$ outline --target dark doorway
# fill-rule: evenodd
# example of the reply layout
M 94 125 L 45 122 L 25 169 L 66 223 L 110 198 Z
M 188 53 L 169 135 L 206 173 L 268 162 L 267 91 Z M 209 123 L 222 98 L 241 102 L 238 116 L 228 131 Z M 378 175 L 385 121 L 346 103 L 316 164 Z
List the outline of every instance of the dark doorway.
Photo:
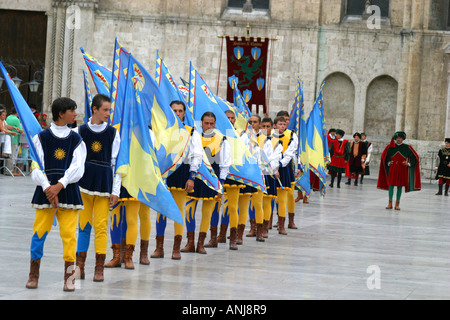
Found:
M 47 17 L 44 12 L 9 10 L 1 10 L 0 11 L 0 20 L 2 23 L 0 35 L 0 59 L 12 78 L 16 76 L 22 80 L 19 89 L 28 104 L 35 104 L 39 110 L 42 110 L 44 74 L 47 28 Z M 5 105 L 9 113 L 13 106 L 13 104 L 5 83 L 3 83 L 0 89 L 0 104 Z M 37 93 L 31 92 L 28 83 L 34 79 L 40 84 Z

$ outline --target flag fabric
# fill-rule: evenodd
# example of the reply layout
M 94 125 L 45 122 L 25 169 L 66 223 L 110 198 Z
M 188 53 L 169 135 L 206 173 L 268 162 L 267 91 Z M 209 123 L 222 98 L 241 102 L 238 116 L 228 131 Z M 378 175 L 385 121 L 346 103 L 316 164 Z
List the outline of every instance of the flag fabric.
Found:
M 124 48 L 123 48 L 115 37 L 115 42 L 113 62 L 113 68 L 111 74 L 110 83 L 112 84 L 110 98 L 111 96 L 111 108 L 112 112 L 110 118 L 111 125 L 118 129 L 120 132 L 120 125 L 124 107 L 125 83 L 126 83 L 128 62 L 130 58 L 130 53 Z
M 236 76 L 233 76 L 229 78 L 230 87 L 231 86 L 233 90 L 233 101 L 234 105 L 238 111 L 239 112 L 243 115 L 246 120 L 248 121 L 251 116 L 252 115 L 250 110 L 247 105 L 246 100 L 249 100 L 243 97 L 240 90 L 238 86 L 239 80 Z
M 91 107 L 92 103 L 92 99 L 93 99 L 89 83 L 87 75 L 87 73 L 83 70 L 84 79 L 85 97 L 85 109 L 84 122 L 87 123 L 92 115 Z
M 249 122 L 248 124 L 248 119 L 246 119 L 242 113 L 237 110 L 236 106 L 228 101 L 227 101 L 221 97 L 217 97 L 217 102 L 218 104 L 221 108 L 223 112 L 229 110 L 233 111 L 236 117 L 235 128 L 239 130 L 246 131 L 248 128 Z
M 18 89 L 15 85 L 6 69 L 0 60 L 0 68 L 3 75 L 4 80 L 10 93 L 10 95 L 20 119 L 28 144 L 29 144 L 30 156 L 33 162 L 33 166 L 38 165 L 41 170 L 44 169 L 40 161 L 35 147 L 33 141 L 33 137 L 40 133 L 42 129 L 38 121 L 32 112 L 29 106 Z
M 121 144 L 116 165 L 116 172 L 122 174 L 122 184 L 131 196 L 165 216 L 183 225 L 183 217 L 170 192 L 163 181 L 159 167 L 156 153 L 150 135 L 148 124 L 144 115 L 144 108 L 141 103 L 141 90 L 149 84 L 143 84 L 139 76 L 135 74 L 132 63 L 132 58 L 129 60 L 127 80 L 125 90 L 124 100 L 127 107 L 124 111 L 121 121 Z
M 195 125 L 199 128 L 202 115 L 209 110 L 214 113 L 216 117 L 216 129 L 226 136 L 231 148 L 231 152 L 232 164 L 229 169 L 228 178 L 233 180 L 256 188 L 266 192 L 263 176 L 262 172 L 255 158 L 252 156 L 242 140 L 238 135 L 219 105 L 215 96 L 197 71 L 191 63 L 190 68 L 189 93 L 189 104 L 193 110 Z
M 327 137 L 327 131 L 325 118 L 324 114 L 323 101 L 322 89 L 325 84 L 325 82 L 323 82 L 320 89 L 319 94 L 319 101 L 320 99 L 319 108 L 319 112 L 321 117 L 322 125 L 322 130 L 324 138 L 323 137 L 324 149 L 324 155 L 325 167 L 331 161 L 329 151 L 329 149 Z
M 306 123 L 304 109 L 303 84 L 300 78 L 298 78 L 297 85 L 296 94 L 292 109 L 289 120 L 288 129 L 294 132 L 298 136 L 298 140 L 299 144 L 296 153 L 297 159 L 300 159 L 299 163 L 301 170 L 300 176 L 295 179 L 296 187 L 301 189 L 306 195 L 310 195 L 311 191 L 310 171 L 309 171 L 307 155 L 306 150 L 306 138 L 307 140 Z
M 144 110 L 144 118 L 147 124 L 151 125 L 155 138 L 154 146 L 156 153 L 158 162 L 162 177 L 166 179 L 168 175 L 175 171 L 182 162 L 185 156 L 190 137 L 190 134 L 176 114 L 173 111 L 170 106 L 170 98 L 161 91 L 159 89 L 157 82 L 137 59 L 130 55 L 131 66 L 138 82 L 139 89 L 141 100 L 141 105 Z
M 226 36 L 227 56 L 227 78 L 235 76 L 241 80 L 239 85 L 242 91 L 242 95 L 247 105 L 256 105 L 256 113 L 259 113 L 259 106 L 263 106 L 263 113 L 267 113 L 266 94 L 268 52 L 269 38 L 255 38 L 235 37 L 231 38 Z M 233 94 L 234 90 L 228 82 L 227 91 L 227 95 L 226 99 L 233 102 Z
M 311 111 L 307 123 L 307 134 L 306 151 L 308 159 L 308 168 L 319 178 L 320 190 L 321 195 L 324 196 L 326 188 L 326 175 L 324 151 L 324 146 L 327 145 L 326 136 L 326 128 L 324 133 L 324 129 L 323 118 L 320 109 L 322 106 L 323 101 L 322 94 L 322 87 Z
M 167 96 L 170 101 L 176 100 L 183 101 L 187 105 L 186 95 L 180 91 L 180 85 L 175 82 L 167 66 L 159 55 L 159 51 L 157 51 L 156 68 L 156 74 L 155 78 L 161 92 Z M 186 109 L 184 123 L 189 126 L 193 127 L 194 125 L 193 117 L 192 113 L 186 105 Z
M 112 71 L 101 64 L 99 61 L 89 54 L 85 52 L 82 46 L 81 51 L 83 55 L 84 60 L 92 78 L 96 89 L 98 93 L 104 94 L 110 96 L 111 87 L 110 82 L 112 75 Z

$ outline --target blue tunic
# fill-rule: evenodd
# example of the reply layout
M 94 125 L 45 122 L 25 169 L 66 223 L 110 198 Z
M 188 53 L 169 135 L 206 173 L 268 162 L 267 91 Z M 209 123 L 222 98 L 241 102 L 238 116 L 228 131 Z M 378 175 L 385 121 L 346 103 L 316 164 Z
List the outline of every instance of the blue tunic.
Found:
M 58 180 L 62 178 L 72 162 L 74 151 L 82 141 L 80 135 L 72 131 L 66 138 L 60 138 L 54 135 L 49 128 L 44 130 L 38 134 L 44 153 L 44 171 L 51 185 L 58 183 Z M 72 183 L 67 185 L 65 189 L 62 189 L 58 195 L 59 207 L 71 209 L 83 209 L 83 204 L 78 183 Z M 39 209 L 46 208 L 53 208 L 46 197 L 45 193 L 41 186 L 37 186 L 32 199 L 32 206 Z
M 96 132 L 91 130 L 87 124 L 84 124 L 79 127 L 79 133 L 86 145 L 87 151 L 85 166 L 85 172 L 79 183 L 82 192 L 90 194 L 109 197 L 112 191 L 113 179 L 113 170 L 111 164 L 111 157 L 113 144 L 117 130 L 111 126 L 107 126 L 102 132 Z

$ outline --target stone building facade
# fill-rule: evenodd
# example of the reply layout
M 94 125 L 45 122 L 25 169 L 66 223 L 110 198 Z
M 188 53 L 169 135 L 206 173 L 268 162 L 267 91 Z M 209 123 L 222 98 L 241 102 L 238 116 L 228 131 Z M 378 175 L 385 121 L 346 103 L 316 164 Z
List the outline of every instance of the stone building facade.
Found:
M 198 0 L 175 1 L 171 0 L 40 0 L 0 0 L 0 10 L 45 11 L 48 21 L 47 26 L 43 106 L 47 109 L 53 99 L 62 95 L 70 96 L 83 106 L 84 92 L 82 71 L 85 67 L 80 46 L 107 66 L 111 66 L 115 37 L 153 73 L 157 49 L 174 76 L 187 78 L 190 60 L 212 89 L 217 91 L 220 96 L 226 96 L 226 52 L 221 36 L 245 36 L 249 25 L 251 37 L 271 37 L 270 55 L 268 114 L 273 117 L 278 110 L 291 110 L 298 77 L 303 79 L 305 106 L 309 112 L 323 81 L 325 115 L 328 127 L 343 128 L 350 138 L 355 131 L 365 131 L 371 139 L 377 142 L 375 158 L 379 155 L 395 130 L 406 131 L 410 143 L 416 147 L 423 157 L 422 170 L 428 178 L 432 164 L 432 157 L 429 151 L 437 150 L 450 134 L 450 37 L 449 4 L 447 0 L 404 0 L 366 1 L 361 12 L 359 7 L 362 0 L 289 0 L 268 1 Z M 365 11 L 366 5 L 377 5 L 382 8 L 379 16 L 375 10 Z

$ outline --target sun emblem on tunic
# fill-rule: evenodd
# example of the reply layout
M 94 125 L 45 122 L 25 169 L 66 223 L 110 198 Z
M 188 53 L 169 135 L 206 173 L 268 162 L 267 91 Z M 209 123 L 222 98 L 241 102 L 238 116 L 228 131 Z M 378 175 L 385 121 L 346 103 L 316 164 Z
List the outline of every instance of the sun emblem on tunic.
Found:
M 94 141 L 91 146 L 92 151 L 95 152 L 100 152 L 102 149 L 102 144 L 98 141 Z
M 54 155 L 54 156 L 57 160 L 61 160 L 65 158 L 66 154 L 66 152 L 62 149 L 59 148 L 55 150 Z

